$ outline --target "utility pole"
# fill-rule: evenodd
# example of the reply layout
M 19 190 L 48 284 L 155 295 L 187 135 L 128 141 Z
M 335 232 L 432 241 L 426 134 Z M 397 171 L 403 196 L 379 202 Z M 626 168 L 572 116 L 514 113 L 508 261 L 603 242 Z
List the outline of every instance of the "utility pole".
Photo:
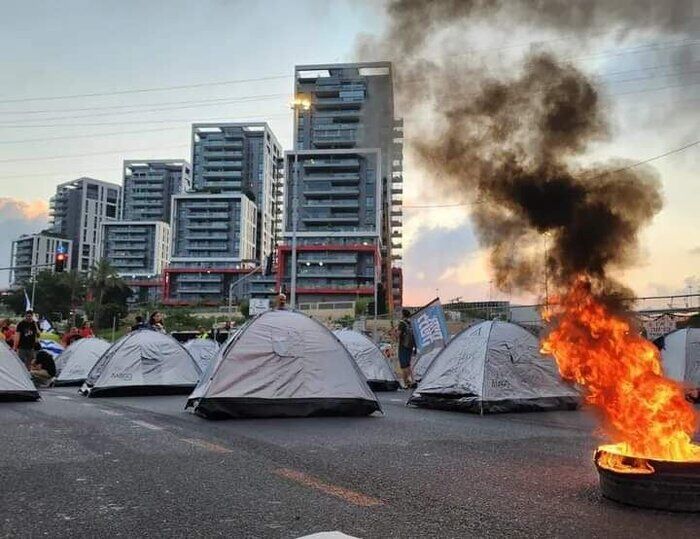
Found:
M 253 275 L 255 273 L 262 270 L 262 266 L 257 266 L 252 270 L 229 285 L 228 300 L 228 319 L 230 323 L 232 316 L 232 306 L 233 290 L 236 285 Z
M 292 309 L 296 309 L 297 268 L 297 242 L 298 220 L 298 155 L 295 151 L 294 157 L 293 174 L 292 213 L 292 238 L 291 261 L 291 292 L 290 305 Z
M 294 110 L 294 131 L 293 136 L 295 151 L 292 178 L 293 183 L 292 188 L 292 241 L 291 264 L 291 281 L 290 308 L 296 309 L 297 260 L 297 242 L 298 220 L 298 185 L 299 181 L 298 166 L 297 134 L 299 122 L 299 115 L 302 110 L 309 111 L 311 108 L 311 101 L 307 98 L 296 96 L 290 107 Z

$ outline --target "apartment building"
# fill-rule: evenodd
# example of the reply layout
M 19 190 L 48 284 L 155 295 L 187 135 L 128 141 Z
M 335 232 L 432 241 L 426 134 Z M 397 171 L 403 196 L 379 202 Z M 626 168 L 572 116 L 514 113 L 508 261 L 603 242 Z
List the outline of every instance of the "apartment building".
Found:
M 267 257 L 274 256 L 279 239 L 281 217 L 283 157 L 281 146 L 266 122 L 250 123 L 199 123 L 192 126 L 193 187 L 196 192 L 225 193 L 245 193 L 257 206 L 257 230 L 255 259 L 261 264 L 266 264 Z
M 294 151 L 286 153 L 284 243 L 280 250 L 278 277 L 280 286 L 290 287 L 290 262 L 293 231 L 292 206 L 296 197 L 298 204 L 297 235 L 298 239 L 297 284 L 298 303 L 338 300 L 378 295 L 381 310 L 401 306 L 400 282 L 393 282 L 401 274 L 391 269 L 400 265 L 402 226 L 402 184 L 403 122 L 394 115 L 392 65 L 388 62 L 305 65 L 295 67 L 295 93 L 297 102 L 304 105 L 296 108 Z
M 41 271 L 53 271 L 56 254 L 61 252 L 67 256 L 65 264 L 66 269 L 70 269 L 72 249 L 72 241 L 63 238 L 46 231 L 37 234 L 23 235 L 12 242 L 11 251 L 11 262 L 10 283 L 14 285 L 22 284 L 31 280 Z
M 108 259 L 119 275 L 127 279 L 136 279 L 153 278 L 162 274 L 166 267 L 169 259 L 170 241 L 170 227 L 168 223 L 161 221 L 116 221 L 102 223 L 102 257 Z
M 123 202 L 120 218 L 125 221 L 160 221 L 169 223 L 171 216 L 171 196 L 186 192 L 192 188 L 191 165 L 186 160 L 166 159 L 164 160 L 125 160 L 123 166 Z
M 121 195 L 121 187 L 115 184 L 91 178 L 84 177 L 60 184 L 50 202 L 51 233 L 71 241 L 73 249 L 71 260 L 71 268 L 87 273 L 99 258 L 101 253 L 100 242 L 101 224 L 107 221 L 118 219 Z
M 256 203 L 245 193 L 204 193 L 200 192 L 173 196 L 172 202 L 172 229 L 170 265 L 165 272 L 163 297 L 166 304 L 187 304 L 196 303 L 219 304 L 227 300 L 230 285 L 236 280 L 238 275 L 245 273 L 258 264 L 256 256 L 257 228 L 258 219 Z

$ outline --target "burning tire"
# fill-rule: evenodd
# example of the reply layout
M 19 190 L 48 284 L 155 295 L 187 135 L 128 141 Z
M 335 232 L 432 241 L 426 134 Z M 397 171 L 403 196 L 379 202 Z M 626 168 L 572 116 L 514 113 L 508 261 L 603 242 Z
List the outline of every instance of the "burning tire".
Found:
M 652 459 L 630 458 L 627 463 L 631 469 L 627 471 L 617 471 L 601 465 L 600 461 L 604 454 L 605 450 L 597 450 L 594 460 L 599 473 L 601 491 L 604 497 L 624 504 L 647 508 L 671 511 L 700 512 L 700 461 L 686 462 L 657 461 Z

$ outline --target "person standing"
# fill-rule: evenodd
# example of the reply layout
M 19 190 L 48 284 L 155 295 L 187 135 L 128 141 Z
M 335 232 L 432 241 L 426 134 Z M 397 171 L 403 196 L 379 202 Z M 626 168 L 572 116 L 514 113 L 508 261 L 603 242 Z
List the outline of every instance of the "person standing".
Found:
M 5 341 L 8 346 L 14 347 L 14 343 L 15 327 L 14 328 L 11 319 L 5 319 L 0 326 L 0 330 L 2 333 L 2 337 Z
M 164 319 L 163 315 L 160 311 L 156 311 L 151 314 L 149 320 L 148 327 L 149 329 L 163 333 L 166 333 L 166 331 L 163 323 Z
M 24 318 L 17 326 L 15 336 L 15 349 L 29 371 L 35 356 L 35 352 L 38 342 L 40 331 L 38 326 L 33 317 L 33 311 L 27 310 Z
M 94 337 L 94 333 L 92 329 L 91 323 L 89 321 L 85 321 L 82 326 L 80 330 L 80 334 L 82 338 L 87 338 Z
M 411 361 L 415 348 L 415 342 L 410 320 L 410 311 L 406 309 L 402 309 L 402 318 L 399 322 L 398 327 L 398 354 L 402 377 L 405 388 L 412 388 L 416 386 L 412 376 L 411 367 Z

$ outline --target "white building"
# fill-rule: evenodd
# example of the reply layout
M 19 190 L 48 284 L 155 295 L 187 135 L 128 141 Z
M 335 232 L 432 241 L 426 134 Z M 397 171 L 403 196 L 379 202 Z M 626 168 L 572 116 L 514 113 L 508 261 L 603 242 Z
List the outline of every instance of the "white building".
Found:
M 51 218 L 51 232 L 70 239 L 73 245 L 73 252 L 71 267 L 83 272 L 89 271 L 101 255 L 100 241 L 101 226 L 103 222 L 117 219 L 120 205 L 121 189 L 119 185 L 84 177 L 61 184 L 57 188 L 56 195 L 51 198 L 50 208 Z
M 10 278 L 11 284 L 18 284 L 29 281 L 38 273 L 45 270 L 53 271 L 57 251 L 66 254 L 65 269 L 70 270 L 72 245 L 71 241 L 42 231 L 41 234 L 23 235 L 12 242 L 11 261 L 12 268 Z
M 102 223 L 102 257 L 108 259 L 119 275 L 125 278 L 152 278 L 162 274 L 167 266 L 169 260 L 170 238 L 170 227 L 167 223 L 160 221 L 115 221 Z
M 256 265 L 257 209 L 255 202 L 244 193 L 190 193 L 174 196 L 172 200 L 172 231 L 170 264 L 165 275 L 164 302 L 189 303 L 197 302 L 220 303 L 226 301 L 229 286 L 238 273 L 247 271 Z

